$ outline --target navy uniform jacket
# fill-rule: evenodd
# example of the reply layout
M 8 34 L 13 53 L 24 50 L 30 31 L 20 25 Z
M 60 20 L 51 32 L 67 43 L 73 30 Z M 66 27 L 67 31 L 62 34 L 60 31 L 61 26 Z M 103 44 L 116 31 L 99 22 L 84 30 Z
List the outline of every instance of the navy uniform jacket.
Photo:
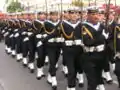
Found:
M 75 35 L 77 39 L 78 38 L 82 38 L 80 37 L 78 36 L 81 35 L 81 32 L 78 32 L 82 30 L 81 29 L 80 25 L 81 25 L 79 21 L 78 21 L 74 24 L 71 23 L 71 22 L 64 20 L 62 23 L 63 30 L 61 30 L 64 38 L 66 39 L 64 40 L 75 40 Z
M 109 26 L 108 30 L 109 32 L 109 37 L 107 41 L 107 44 L 109 48 L 113 51 L 114 51 L 114 29 L 115 31 L 116 22 L 114 20 Z
M 114 42 L 113 41 L 114 46 L 114 50 L 115 48 L 117 52 L 120 52 L 120 25 L 118 24 L 115 26 L 114 33 L 113 32 L 114 36 L 113 40 Z
M 87 22 L 84 22 L 82 25 L 82 40 L 85 46 L 97 46 L 101 44 L 105 44 L 106 39 L 108 38 L 108 34 L 106 33 L 104 25 L 103 25 L 99 23 L 95 26 Z
M 44 22 L 44 25 L 43 30 L 44 28 L 43 36 L 44 40 L 43 38 L 42 42 L 47 42 L 48 40 L 48 43 L 50 39 L 54 39 L 54 40 L 50 42 L 56 42 L 56 41 L 55 37 L 56 39 L 59 35 L 59 31 L 58 28 L 59 24 L 59 21 L 55 22 L 53 22 L 49 20 L 48 20 Z

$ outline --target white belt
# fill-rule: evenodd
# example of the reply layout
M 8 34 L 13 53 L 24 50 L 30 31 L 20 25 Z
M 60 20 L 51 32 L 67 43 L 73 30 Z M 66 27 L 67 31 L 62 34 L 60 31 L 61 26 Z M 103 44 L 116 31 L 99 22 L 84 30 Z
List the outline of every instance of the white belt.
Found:
M 82 41 L 80 40 L 75 40 L 75 45 L 83 45 Z
M 4 31 L 6 30 L 2 30 L 2 33 L 6 32 Z
M 11 28 L 7 29 L 10 31 L 11 31 Z
M 39 39 L 42 38 L 42 34 L 37 34 L 36 37 L 37 38 Z
M 7 27 L 4 28 L 7 29 Z
M 105 49 L 105 45 L 100 45 L 96 47 L 96 50 L 99 52 L 103 51 Z
M 101 44 L 103 45 L 99 45 L 94 47 L 95 46 L 90 47 L 84 46 L 85 51 L 88 52 L 95 52 L 93 51 L 99 52 L 103 51 L 105 49 L 105 45 Z
M 65 43 L 66 46 L 70 46 L 74 45 L 74 41 L 72 40 L 66 40 Z
M 29 40 L 29 38 L 27 37 L 23 39 L 23 42 L 25 42 Z
M 22 35 L 24 35 L 28 33 L 24 31 L 23 33 L 22 31 Z
M 19 30 L 17 29 L 13 30 L 16 32 Z
M 6 32 L 4 35 L 5 38 L 9 33 L 10 32 Z
M 33 33 L 32 32 L 28 32 L 28 36 L 31 36 Z
M 55 42 L 55 38 L 52 38 L 47 41 L 51 43 Z
M 18 37 L 19 35 L 19 33 L 16 33 L 14 37 Z
M 10 37 L 11 39 L 13 36 L 13 34 L 11 34 Z
M 47 37 L 49 35 L 46 34 L 41 35 L 43 36 L 43 38 Z
M 60 37 L 58 38 L 56 38 L 56 42 L 60 43 L 58 42 L 64 42 L 64 38 Z

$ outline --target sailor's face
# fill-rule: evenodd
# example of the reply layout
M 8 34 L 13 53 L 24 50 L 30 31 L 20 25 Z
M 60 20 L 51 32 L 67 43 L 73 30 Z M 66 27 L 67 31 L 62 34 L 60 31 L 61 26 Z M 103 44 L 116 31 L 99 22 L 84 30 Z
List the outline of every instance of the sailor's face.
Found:
M 105 19 L 105 15 L 103 14 L 99 14 L 99 21 L 104 21 Z
M 79 17 L 77 12 L 73 12 L 71 13 L 70 14 L 70 19 L 74 21 L 78 19 Z
M 100 20 L 99 19 L 98 13 L 91 13 L 87 15 L 87 19 L 93 23 L 95 24 L 96 23 Z
M 55 15 L 50 15 L 50 17 L 53 21 L 57 21 L 58 19 L 58 14 L 53 14 Z
M 40 16 L 39 14 L 39 18 L 43 20 L 47 19 L 46 18 L 46 15 L 45 14 L 41 14 Z
M 25 13 L 23 16 L 23 19 L 27 19 L 28 17 L 27 13 L 26 15 Z
M 64 13 L 64 19 L 70 20 L 68 19 L 70 18 L 69 15 L 68 12 Z

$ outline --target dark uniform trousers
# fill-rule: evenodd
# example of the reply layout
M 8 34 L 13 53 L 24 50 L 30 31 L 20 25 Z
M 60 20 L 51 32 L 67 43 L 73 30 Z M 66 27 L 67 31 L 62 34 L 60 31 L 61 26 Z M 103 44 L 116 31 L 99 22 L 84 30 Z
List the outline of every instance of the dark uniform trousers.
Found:
M 5 38 L 5 43 L 9 49 L 10 47 L 11 49 L 11 42 L 10 35 L 11 35 L 10 31 L 6 31 L 9 33 Z M 9 51 L 9 53 L 10 53 L 10 52 Z
M 108 45 L 106 48 L 106 61 L 104 66 L 104 70 L 105 72 L 109 72 L 110 70 L 110 66 L 109 62 L 114 63 L 115 62 L 114 57 L 114 51 L 112 50 L 111 49 Z
M 9 37 L 10 47 L 12 51 L 12 44 L 13 34 L 13 30 L 15 30 L 11 28 L 12 30 L 11 29 Z
M 76 85 L 76 76 L 77 72 L 82 73 L 83 73 L 80 62 L 80 56 L 82 53 L 82 48 L 79 46 L 65 46 L 64 44 L 63 49 L 63 59 L 65 62 L 67 66 L 68 70 L 68 78 L 67 76 L 68 80 L 68 87 L 71 88 L 75 87 Z
M 59 43 L 53 42 L 51 43 L 47 42 L 46 45 L 46 51 L 49 58 L 50 63 L 49 72 L 51 76 L 56 76 L 56 64 L 58 61 L 60 53 L 60 47 L 61 47 Z
M 62 60 L 63 67 L 64 66 L 66 66 L 66 62 L 63 58 L 64 54 L 63 56 L 64 53 L 63 52 L 64 47 L 65 47 L 63 43 L 61 45 L 62 54 L 61 52 L 63 62 Z
M 8 34 L 5 38 L 5 44 L 6 44 L 9 49 L 10 47 L 10 39 Z
M 82 56 L 82 63 L 81 61 L 83 69 L 86 74 L 88 82 L 88 89 L 86 90 L 96 90 L 97 85 L 103 82 L 102 79 L 102 73 L 103 67 L 105 60 L 105 51 L 101 51 L 103 52 L 88 52 L 90 53 L 86 52 L 88 53 L 85 52 Z
M 20 36 L 16 37 L 16 50 L 17 54 L 21 54 L 22 52 L 22 37 L 20 31 L 19 33 L 18 31 L 19 35 Z
M 38 58 L 37 61 L 37 67 L 40 68 L 44 66 L 45 60 L 46 50 L 45 49 L 45 45 L 41 45 L 43 46 L 37 47 Z
M 16 38 L 15 36 L 16 40 L 16 52 L 17 54 L 21 54 L 22 52 L 22 37 L 21 32 L 22 28 L 18 28 L 20 29 L 15 33 L 19 35 L 17 37 L 15 34 Z
M 16 48 L 16 40 L 15 35 L 18 30 L 19 29 L 14 29 L 13 34 L 12 32 L 13 36 L 12 38 L 11 36 L 11 41 L 12 45 L 11 46 L 11 50 L 14 50 L 15 52 Z M 16 32 L 16 30 L 17 30 L 17 31 Z
M 29 37 L 28 45 L 29 51 L 29 55 L 28 53 L 29 57 L 29 63 L 33 63 L 35 59 L 35 53 L 36 49 L 35 40 L 35 35 L 33 34 L 30 36 Z
M 118 81 L 119 87 L 120 89 L 120 25 L 118 25 L 120 24 L 116 25 L 114 32 L 114 37 L 117 37 L 112 39 L 115 40 L 116 43 L 114 43 L 115 47 L 114 45 L 115 57 L 115 69 L 114 73 L 116 74 Z
M 37 46 L 38 43 L 39 43 L 39 41 L 41 41 L 41 38 L 37 38 L 37 37 L 35 38 L 35 43 L 36 43 L 36 51 L 38 55 L 38 58 L 37 58 L 37 68 L 40 68 L 44 66 L 44 63 L 45 63 L 46 49 L 45 47 L 46 46 L 45 43 L 43 45 Z M 37 35 L 36 35 L 37 36 Z
M 23 58 L 27 58 L 29 49 L 28 46 L 28 44 L 29 40 L 26 40 L 25 42 L 26 37 L 27 38 L 29 37 L 27 35 L 23 35 L 22 38 L 22 50 Z
M 117 78 L 119 84 L 119 88 L 120 86 L 120 59 L 118 58 L 116 58 L 115 65 L 115 71 L 114 72 L 117 77 Z
M 13 44 L 11 45 L 11 50 L 15 50 L 16 47 L 16 41 L 14 36 L 11 38 L 11 43 Z M 13 34 L 14 35 L 14 34 Z
M 109 37 L 107 41 L 106 50 L 106 63 L 104 69 L 105 72 L 109 72 L 110 71 L 110 67 L 109 63 L 113 64 L 114 62 L 115 64 L 114 56 L 115 52 L 114 54 L 114 45 L 113 47 L 114 43 L 114 38 L 113 40 L 114 36 L 114 30 L 116 23 L 114 20 L 109 26 Z

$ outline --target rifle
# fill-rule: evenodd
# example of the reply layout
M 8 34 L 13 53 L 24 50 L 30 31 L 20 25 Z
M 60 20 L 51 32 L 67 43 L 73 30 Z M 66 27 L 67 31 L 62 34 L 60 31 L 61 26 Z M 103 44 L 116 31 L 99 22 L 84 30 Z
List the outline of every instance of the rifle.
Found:
M 61 6 L 60 17 L 60 24 L 62 22 L 63 16 L 62 12 L 63 10 L 62 5 L 63 1 L 61 0 L 60 4 Z
M 80 19 L 82 24 L 83 16 L 83 3 L 82 2 L 84 1 L 80 0 L 81 4 L 81 14 Z
M 108 24 L 109 20 L 110 8 L 110 1 L 112 0 L 109 0 L 107 5 L 106 6 L 106 21 L 105 24 L 107 33 L 109 28 L 109 22 Z
M 45 0 L 45 4 L 46 10 L 46 21 L 48 18 L 48 5 L 47 0 Z

